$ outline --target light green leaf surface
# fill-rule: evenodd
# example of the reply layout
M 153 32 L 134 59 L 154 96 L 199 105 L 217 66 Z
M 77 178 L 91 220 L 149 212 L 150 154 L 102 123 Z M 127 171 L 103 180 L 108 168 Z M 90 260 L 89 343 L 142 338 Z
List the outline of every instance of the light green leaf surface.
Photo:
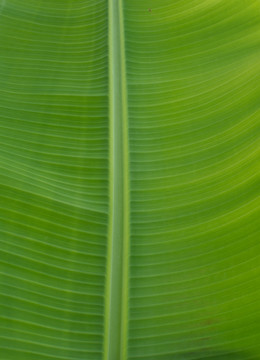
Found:
M 257 0 L 0 0 L 0 360 L 260 360 L 259 219 L 260 5 Z

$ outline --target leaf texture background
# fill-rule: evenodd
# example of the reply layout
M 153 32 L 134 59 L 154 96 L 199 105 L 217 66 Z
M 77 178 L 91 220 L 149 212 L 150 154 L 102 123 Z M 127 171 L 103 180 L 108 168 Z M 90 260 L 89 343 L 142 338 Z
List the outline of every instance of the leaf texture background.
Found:
M 259 99 L 260 2 L 251 0 L 94 0 L 0 0 L 0 319 L 0 360 L 200 360 L 260 360 L 259 273 Z M 119 228 L 122 224 L 120 215 L 126 218 L 126 235 L 118 237 L 119 247 L 111 246 L 111 220 Z M 127 134 L 113 133 L 111 118 L 113 104 L 117 105 L 115 112 L 118 123 L 122 120 Z M 112 334 L 122 334 L 118 340 L 116 356 L 107 349 Z M 108 287 L 116 280 L 124 291 L 117 291 L 110 298 Z M 117 194 L 124 204 L 115 214 L 112 210 Z M 122 187 L 112 188 L 111 179 L 121 182 Z M 108 264 L 118 263 L 111 277 Z M 109 327 L 110 317 L 115 319 L 117 325 Z M 111 177 L 111 168 L 120 169 L 118 173 Z M 119 148 L 110 147 L 116 138 Z M 115 87 L 112 92 L 111 78 Z M 114 34 L 110 31 L 113 22 Z

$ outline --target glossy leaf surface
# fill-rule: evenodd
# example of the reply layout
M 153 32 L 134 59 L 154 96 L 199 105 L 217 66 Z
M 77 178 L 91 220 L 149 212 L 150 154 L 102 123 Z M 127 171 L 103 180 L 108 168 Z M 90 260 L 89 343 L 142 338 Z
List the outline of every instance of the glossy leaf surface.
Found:
M 0 307 L 0 360 L 7 360 L 255 360 L 260 359 L 259 276 L 259 89 L 260 3 L 252 0 L 27 0 L 0 0 Z

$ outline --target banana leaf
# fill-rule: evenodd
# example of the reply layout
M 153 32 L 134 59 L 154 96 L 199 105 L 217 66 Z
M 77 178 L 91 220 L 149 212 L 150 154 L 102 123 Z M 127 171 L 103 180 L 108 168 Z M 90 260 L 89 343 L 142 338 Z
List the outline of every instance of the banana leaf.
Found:
M 0 360 L 260 360 L 259 222 L 260 4 L 258 0 L 0 0 Z

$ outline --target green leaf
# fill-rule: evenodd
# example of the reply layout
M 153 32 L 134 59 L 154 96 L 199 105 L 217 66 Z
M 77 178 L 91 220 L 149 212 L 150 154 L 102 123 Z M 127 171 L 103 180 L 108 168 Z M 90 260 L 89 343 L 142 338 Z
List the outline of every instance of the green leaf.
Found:
M 260 360 L 259 221 L 259 186 L 260 4 L 257 0 L 0 0 L 0 307 L 0 360 Z

